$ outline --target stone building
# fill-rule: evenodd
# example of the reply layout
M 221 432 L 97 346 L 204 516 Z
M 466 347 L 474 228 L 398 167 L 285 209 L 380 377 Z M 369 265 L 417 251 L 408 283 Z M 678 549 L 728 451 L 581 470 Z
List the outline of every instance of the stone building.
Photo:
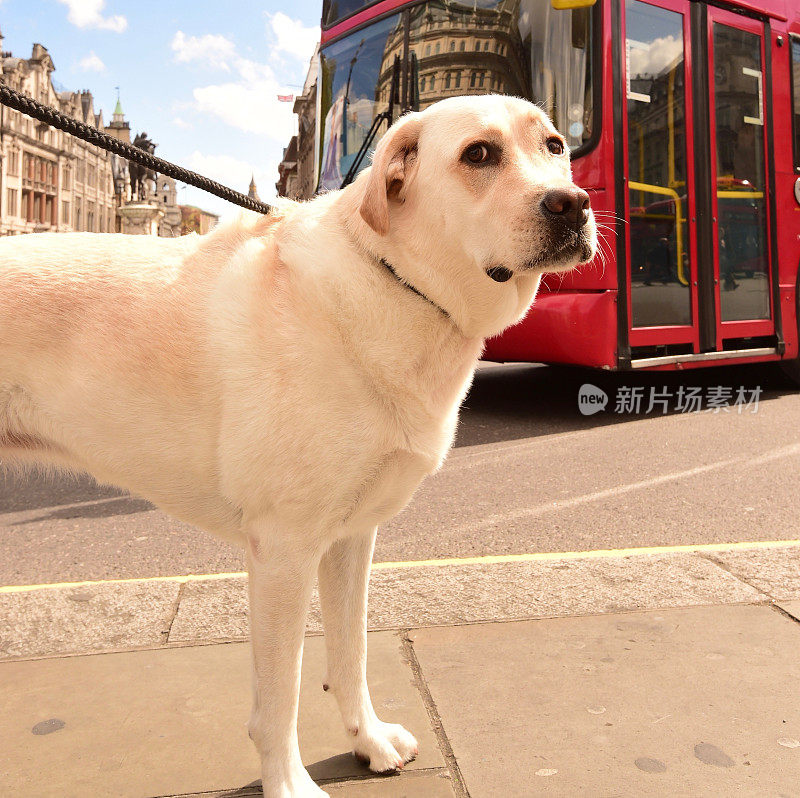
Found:
M 279 178 L 275 185 L 278 196 L 294 199 L 300 199 L 297 192 L 298 174 L 297 151 L 298 137 L 297 134 L 290 139 L 288 146 L 284 148 L 282 160 L 278 166 Z
M 177 187 L 174 179 L 165 175 L 158 175 L 156 183 L 156 190 L 153 198 L 163 213 L 159 221 L 158 235 L 164 237 L 177 237 L 182 235 L 182 222 L 183 218 L 181 208 L 177 201 Z
M 129 161 L 0 105 L 0 235 L 40 232 L 150 232 L 161 236 L 174 237 L 193 230 L 207 232 L 219 217 L 190 206 L 184 210 L 177 200 L 177 188 L 174 179 L 161 175 L 149 183 L 147 202 L 155 207 L 152 214 L 153 223 L 140 228 L 121 225 L 120 207 L 132 204 Z M 46 47 L 34 43 L 30 59 L 16 58 L 9 52 L 2 52 L 2 34 L 0 34 L 0 80 L 16 90 L 125 142 L 131 143 L 130 129 L 118 98 L 111 122 L 105 127 L 102 112 L 94 110 L 94 99 L 90 91 L 56 91 L 52 78 L 55 67 Z
M 253 174 L 251 174 L 251 181 L 249 185 L 247 196 L 251 199 L 256 201 L 260 201 L 260 198 L 258 194 L 257 188 Z
M 0 106 L 0 235 L 47 231 L 80 231 L 109 232 L 115 230 L 115 205 L 110 156 L 105 151 L 52 128 L 4 106 Z M 0 53 L 0 77 L 4 83 L 85 123 L 103 130 L 102 112 L 95 112 L 91 91 L 56 91 L 51 76 L 55 66 L 46 48 L 36 43 L 29 59 L 16 58 L 9 52 Z
M 311 60 L 302 93 L 296 97 L 293 109 L 298 118 L 298 131 L 284 151 L 283 159 L 279 167 L 279 179 L 275 186 L 279 195 L 301 200 L 311 198 L 315 193 L 317 181 L 316 168 L 316 155 L 317 151 L 316 128 L 317 80 L 319 68 L 319 47 L 317 47 Z
M 216 215 L 203 210 L 195 206 L 185 205 L 180 205 L 179 207 L 181 214 L 181 235 L 192 233 L 204 234 L 210 231 L 217 223 L 220 218 Z
M 433 103 L 451 96 L 492 92 L 526 96 L 524 81 L 529 69 L 515 41 L 516 24 L 519 14 L 519 0 L 502 0 L 489 8 L 439 0 L 431 0 L 410 10 L 408 45 L 410 59 L 415 62 L 417 73 L 411 83 L 416 96 L 407 99 L 408 104 L 423 110 Z M 394 58 L 403 54 L 404 29 L 399 25 L 387 39 L 376 96 L 382 108 L 388 105 Z

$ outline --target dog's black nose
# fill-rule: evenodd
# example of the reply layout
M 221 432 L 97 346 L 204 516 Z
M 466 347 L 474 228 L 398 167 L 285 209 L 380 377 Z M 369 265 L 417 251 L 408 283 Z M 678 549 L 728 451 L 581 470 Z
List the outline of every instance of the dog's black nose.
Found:
M 551 216 L 559 217 L 576 230 L 585 225 L 589 217 L 590 199 L 586 191 L 576 187 L 552 189 L 546 192 L 541 203 L 542 211 L 546 217 Z

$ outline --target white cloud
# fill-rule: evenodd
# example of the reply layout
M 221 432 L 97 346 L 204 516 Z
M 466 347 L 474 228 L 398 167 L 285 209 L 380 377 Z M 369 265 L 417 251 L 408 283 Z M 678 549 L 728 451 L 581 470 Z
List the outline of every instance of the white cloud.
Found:
M 267 202 L 275 193 L 274 184 L 278 177 L 277 168 L 284 148 L 296 131 L 296 118 L 292 111 L 292 103 L 278 102 L 277 95 L 296 94 L 297 87 L 287 87 L 284 80 L 299 84 L 303 81 L 305 64 L 299 62 L 309 60 L 319 39 L 319 28 L 308 27 L 280 12 L 268 16 L 269 40 L 263 62 L 251 60 L 237 53 L 235 42 L 221 35 L 188 36 L 180 30 L 173 36 L 172 47 L 176 61 L 187 63 L 210 62 L 229 73 L 223 82 L 193 88 L 191 108 L 199 117 L 207 120 L 212 117 L 237 130 L 258 137 L 259 164 L 250 164 L 231 156 L 205 156 L 196 151 L 189 159 L 190 168 L 246 193 L 251 173 L 255 175 L 260 194 Z M 176 108 L 176 126 L 187 126 L 187 107 L 182 104 Z M 290 66 L 281 67 L 279 79 L 271 65 L 281 64 L 281 53 L 291 55 Z M 209 198 L 203 206 L 217 210 L 219 206 Z M 193 197 L 193 192 L 187 189 L 186 194 Z
M 231 60 L 231 68 L 236 74 L 233 79 L 225 83 L 198 87 L 193 90 L 194 110 L 206 115 L 214 116 L 231 126 L 245 132 L 267 137 L 285 145 L 294 133 L 296 123 L 291 104 L 277 101 L 277 95 L 292 93 L 285 85 L 279 82 L 270 66 L 237 56 Z
M 631 42 L 629 55 L 630 63 L 630 73 L 631 77 L 642 76 L 655 77 L 674 67 L 675 63 L 682 57 L 683 49 L 683 43 L 682 38 L 678 38 L 673 35 L 656 39 L 649 43 Z
M 274 14 L 267 14 L 271 30 L 277 40 L 274 49 L 279 52 L 285 52 L 298 58 L 309 61 L 320 38 L 319 26 L 307 27 L 303 25 L 301 21 L 292 19 L 280 11 Z
M 187 63 L 194 61 L 201 61 L 209 66 L 229 71 L 232 63 L 237 57 L 235 45 L 231 40 L 220 34 L 208 34 L 201 36 L 187 36 L 179 29 L 173 38 L 171 45 L 176 61 Z
M 105 0 L 57 0 L 69 8 L 68 21 L 80 28 L 96 28 L 121 33 L 127 28 L 127 19 L 120 15 L 102 16 L 106 4 Z
M 78 68 L 83 71 L 92 72 L 105 72 L 106 67 L 102 60 L 92 51 L 85 57 L 78 62 Z
M 278 161 L 270 159 L 257 163 L 253 163 L 228 155 L 208 155 L 196 150 L 188 157 L 187 165 L 190 169 L 207 176 L 242 193 L 247 194 L 251 177 L 255 178 L 259 195 L 262 200 L 269 203 L 276 198 L 275 183 L 278 177 Z M 195 189 L 188 188 L 181 193 L 180 203 L 196 204 L 200 207 L 227 217 L 242 211 L 235 205 L 205 193 L 197 194 Z
M 194 89 L 195 106 L 198 111 L 216 116 L 228 124 L 245 132 L 265 136 L 286 145 L 294 132 L 295 120 L 291 103 L 282 103 L 277 101 L 277 94 L 285 90 L 272 78 L 264 77 L 249 81 L 244 81 L 201 87 Z

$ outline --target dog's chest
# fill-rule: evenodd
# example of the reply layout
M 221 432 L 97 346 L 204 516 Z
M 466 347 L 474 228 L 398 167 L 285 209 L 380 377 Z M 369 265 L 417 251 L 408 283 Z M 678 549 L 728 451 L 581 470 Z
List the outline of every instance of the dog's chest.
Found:
M 364 471 L 363 477 L 350 480 L 349 488 L 337 496 L 336 506 L 330 507 L 333 525 L 369 527 L 374 526 L 396 515 L 407 504 L 418 485 L 436 466 L 435 462 L 419 454 L 402 450 L 397 450 L 387 453 Z

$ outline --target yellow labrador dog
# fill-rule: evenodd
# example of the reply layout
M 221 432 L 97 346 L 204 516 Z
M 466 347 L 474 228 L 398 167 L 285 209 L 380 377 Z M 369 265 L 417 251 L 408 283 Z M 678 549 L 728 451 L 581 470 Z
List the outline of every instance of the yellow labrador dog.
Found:
M 394 771 L 415 757 L 418 743 L 405 728 L 377 719 L 365 680 L 367 582 L 377 525 L 401 511 L 422 479 L 440 467 L 453 439 L 459 405 L 470 383 L 484 340 L 523 318 L 534 298 L 541 275 L 591 260 L 596 250 L 596 229 L 587 194 L 572 183 L 567 145 L 541 110 L 526 101 L 501 95 L 449 99 L 401 118 L 381 140 L 372 163 L 349 188 L 262 217 L 249 213 L 205 236 L 178 239 L 86 234 L 21 236 L 0 241 L 0 456 L 5 461 L 44 461 L 81 471 L 144 496 L 174 516 L 245 546 L 249 572 L 254 704 L 248 729 L 261 757 L 264 795 L 274 798 L 323 796 L 300 763 L 296 720 L 305 621 L 314 578 L 318 576 L 328 655 L 328 680 L 357 754 L 376 771 Z

